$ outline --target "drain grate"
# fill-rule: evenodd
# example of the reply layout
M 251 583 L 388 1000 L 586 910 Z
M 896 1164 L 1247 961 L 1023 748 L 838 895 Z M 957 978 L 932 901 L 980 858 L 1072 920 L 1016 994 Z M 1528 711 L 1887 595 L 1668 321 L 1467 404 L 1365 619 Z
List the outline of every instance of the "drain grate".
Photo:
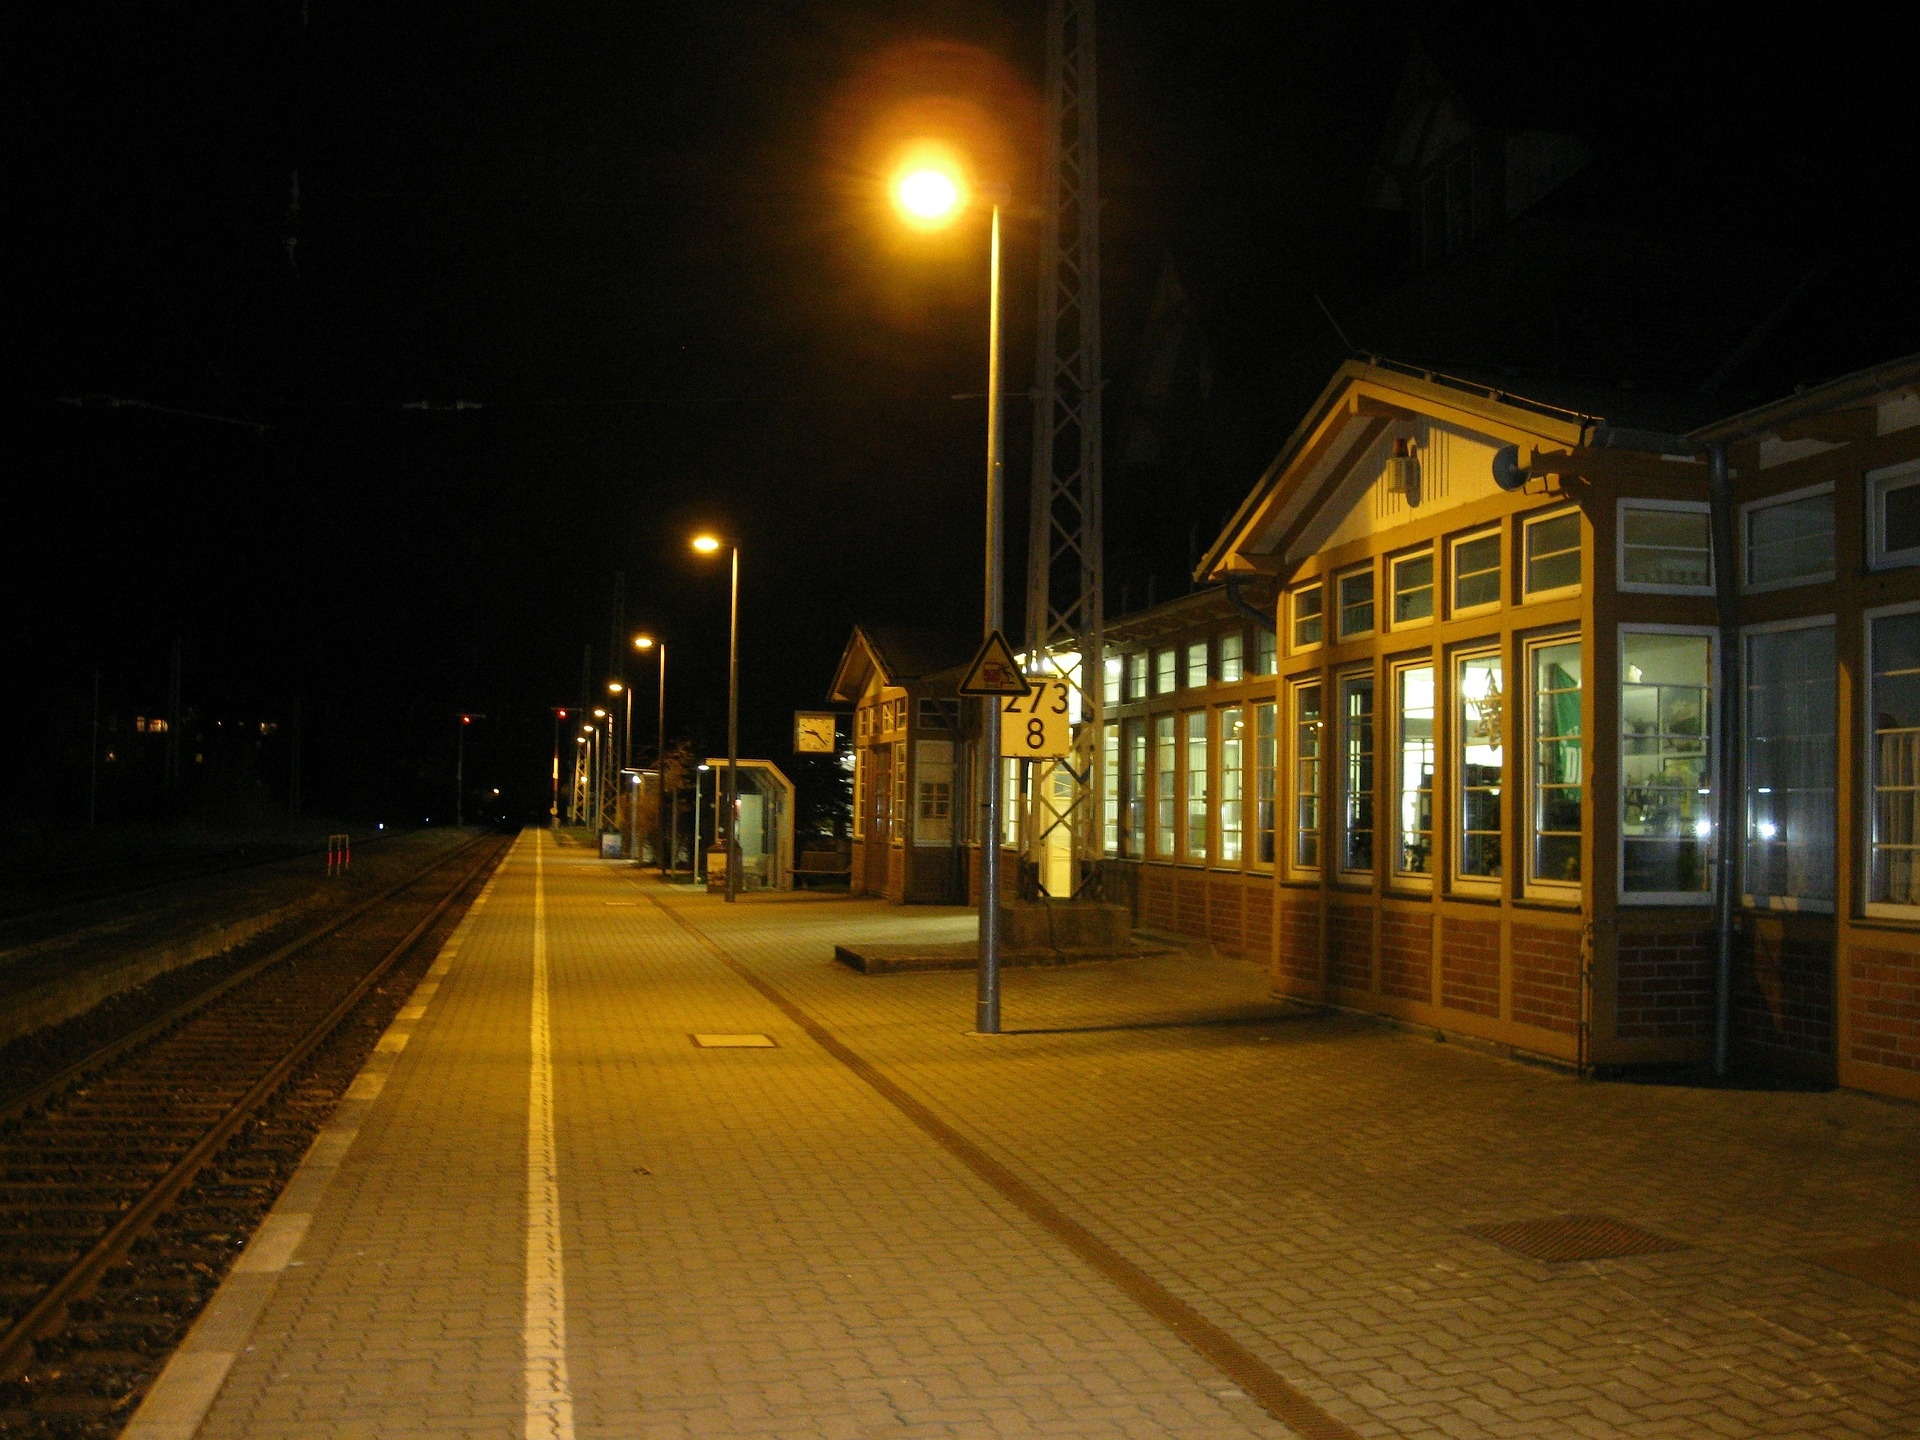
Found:
M 776 1043 L 772 1038 L 764 1034 L 708 1033 L 695 1033 L 690 1036 L 694 1044 L 701 1048 L 777 1048 Z
M 1465 1232 L 1484 1238 L 1525 1256 L 1550 1263 L 1614 1258 L 1687 1249 L 1685 1245 L 1601 1215 L 1571 1215 L 1539 1220 L 1500 1223 L 1469 1227 Z

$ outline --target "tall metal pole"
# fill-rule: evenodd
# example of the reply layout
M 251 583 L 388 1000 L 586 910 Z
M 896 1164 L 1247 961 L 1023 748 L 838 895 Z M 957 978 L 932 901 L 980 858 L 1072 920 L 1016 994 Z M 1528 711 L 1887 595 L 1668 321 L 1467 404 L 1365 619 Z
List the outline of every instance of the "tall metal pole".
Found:
M 456 825 L 464 827 L 464 738 L 469 722 L 463 715 L 460 719 L 458 732 L 456 778 Z
M 667 819 L 668 811 L 664 741 L 664 724 L 666 693 L 666 669 L 667 657 L 666 644 L 663 640 L 658 642 L 658 662 L 659 668 L 656 743 L 656 766 L 658 773 L 657 797 L 660 816 L 659 825 L 664 838 L 668 829 Z M 661 865 L 663 879 L 669 875 L 673 858 L 673 846 L 663 839 L 667 846 Z
M 555 708 L 553 712 L 553 749 L 551 781 L 552 787 L 552 797 L 550 805 L 550 827 L 557 829 L 559 822 L 558 794 L 559 790 L 559 724 L 565 713 L 562 709 Z
M 981 698 L 984 819 L 981 856 L 981 897 L 979 915 L 979 961 L 975 1031 L 984 1035 L 1000 1034 L 1000 998 L 999 975 L 1001 917 L 1000 872 L 1001 815 L 1000 698 Z M 987 409 L 988 413 L 984 632 L 990 635 L 1002 626 L 1002 489 L 1003 415 L 1001 401 L 1001 207 L 995 202 L 992 211 L 990 251 Z
M 737 543 L 732 546 L 732 567 L 730 617 L 728 713 L 727 822 L 727 850 L 726 901 L 731 904 L 737 899 L 741 853 L 738 835 L 738 638 L 740 557 Z
M 1066 654 L 1078 655 L 1081 713 L 1074 760 L 1063 767 L 1073 782 L 1070 799 L 1057 800 L 1050 786 L 1035 785 L 1027 833 L 1031 859 L 1042 861 L 1048 834 L 1064 827 L 1072 839 L 1077 893 L 1103 852 L 1104 756 L 1102 743 L 1104 666 L 1100 217 L 1095 0 L 1051 0 L 1048 6 L 1047 119 L 1035 363 L 1035 419 L 1030 502 L 1025 646 L 1031 660 L 1068 679 Z

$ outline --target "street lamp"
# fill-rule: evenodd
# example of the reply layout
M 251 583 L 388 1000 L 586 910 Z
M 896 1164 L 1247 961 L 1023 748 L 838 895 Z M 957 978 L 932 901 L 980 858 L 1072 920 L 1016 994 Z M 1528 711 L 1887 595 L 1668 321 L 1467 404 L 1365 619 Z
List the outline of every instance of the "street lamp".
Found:
M 457 748 L 456 779 L 456 825 L 464 827 L 464 745 L 467 728 L 473 720 L 487 718 L 483 715 L 469 712 L 463 712 L 458 715 L 459 724 Z
M 668 830 L 664 738 L 664 721 L 666 690 L 666 642 L 642 633 L 633 638 L 633 647 L 639 651 L 657 650 L 659 668 L 656 746 L 656 761 L 659 772 L 659 824 L 663 838 Z M 666 851 L 662 864 L 662 877 L 667 877 L 672 860 L 671 851 Z
M 621 682 L 614 680 L 608 682 L 607 687 L 610 694 L 617 696 L 625 695 L 625 723 L 623 743 L 621 748 L 622 760 L 619 772 L 623 774 L 632 767 L 632 691 Z M 626 802 L 633 849 L 637 857 L 638 844 L 637 794 L 626 797 Z
M 710 534 L 702 534 L 692 539 L 692 549 L 704 555 L 713 555 L 724 547 L 731 551 L 731 580 L 728 689 L 728 742 L 726 783 L 727 845 L 726 902 L 733 903 L 738 896 L 740 849 L 738 838 L 738 665 L 739 545 Z
M 608 710 L 595 706 L 592 711 L 593 720 L 592 731 L 593 736 L 592 751 L 596 758 L 592 771 L 593 794 L 592 813 L 596 848 L 602 843 L 599 837 L 605 826 L 605 809 L 604 804 L 605 772 L 610 748 L 610 735 L 603 736 L 601 722 L 610 719 Z
M 990 636 L 1002 628 L 1003 417 L 1001 399 L 1001 210 L 1010 197 L 1004 187 L 980 187 L 980 197 L 990 205 L 985 574 L 984 633 Z M 976 1034 L 1000 1033 L 999 973 L 1001 917 L 999 882 L 1002 802 L 998 698 L 981 698 L 984 832 L 982 846 Z M 956 221 L 973 196 L 958 161 L 946 150 L 929 145 L 909 153 L 893 179 L 890 192 L 898 214 L 910 228 L 932 231 Z
M 558 802 L 559 782 L 560 745 L 559 740 L 561 721 L 567 718 L 569 712 L 566 708 L 549 707 L 554 718 L 552 769 L 552 798 L 550 808 L 550 826 L 556 830 L 559 826 L 559 806 Z

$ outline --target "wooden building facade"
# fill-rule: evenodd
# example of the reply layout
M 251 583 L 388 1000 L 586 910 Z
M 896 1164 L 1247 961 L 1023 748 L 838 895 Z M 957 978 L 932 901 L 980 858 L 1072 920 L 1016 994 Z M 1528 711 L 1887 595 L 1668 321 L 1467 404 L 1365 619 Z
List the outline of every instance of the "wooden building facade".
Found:
M 1920 1099 L 1920 365 L 1888 366 L 1715 425 L 1666 428 L 1595 405 L 1554 405 L 1383 363 L 1345 364 L 1205 560 L 1199 578 L 1218 587 L 1109 624 L 1104 734 L 1107 891 L 1129 896 L 1141 926 L 1192 935 L 1269 965 L 1281 993 L 1371 1011 L 1577 1066 L 1697 1062 L 1715 1053 Z

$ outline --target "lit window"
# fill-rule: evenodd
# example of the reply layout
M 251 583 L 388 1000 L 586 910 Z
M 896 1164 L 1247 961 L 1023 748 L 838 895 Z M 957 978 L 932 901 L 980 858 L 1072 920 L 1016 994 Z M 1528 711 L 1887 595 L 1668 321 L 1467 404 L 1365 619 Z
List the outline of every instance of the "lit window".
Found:
M 1207 640 L 1187 644 L 1185 655 L 1185 683 L 1188 688 L 1204 688 L 1209 682 L 1209 648 Z
M 1126 656 L 1126 694 L 1129 701 L 1144 699 L 1147 694 L 1147 656 L 1141 651 Z
M 1321 864 L 1320 843 L 1321 827 L 1320 806 L 1322 775 L 1322 687 L 1318 681 L 1292 687 L 1292 723 L 1294 744 L 1292 864 L 1299 868 L 1317 870 Z
M 1580 882 L 1583 804 L 1583 748 L 1581 724 L 1582 657 L 1578 640 L 1560 640 L 1533 645 L 1530 650 L 1532 681 L 1532 765 L 1531 772 L 1529 881 L 1547 884 L 1576 884 Z
M 1102 696 L 1104 705 L 1110 707 L 1118 705 L 1122 695 L 1124 663 L 1120 656 L 1103 657 L 1103 687 Z
M 1374 628 L 1374 576 L 1372 568 L 1340 576 L 1338 581 L 1339 613 L 1339 635 L 1343 639 L 1366 634 Z
M 1833 579 L 1836 571 L 1834 495 L 1830 485 L 1815 493 L 1802 493 L 1750 505 L 1744 509 L 1745 585 L 1750 589 L 1768 589 Z
M 1254 707 L 1256 719 L 1255 744 L 1255 782 L 1257 847 L 1255 857 L 1258 864 L 1270 866 L 1274 859 L 1275 802 L 1277 731 L 1277 706 L 1271 702 Z
M 1433 797 L 1435 762 L 1435 672 L 1431 665 L 1406 666 L 1395 671 L 1398 761 L 1395 781 L 1398 842 L 1394 865 L 1397 874 L 1405 876 L 1431 875 L 1433 840 Z
M 1621 755 L 1622 893 L 1640 897 L 1695 898 L 1709 893 L 1712 825 L 1711 706 L 1713 637 L 1708 633 L 1626 631 L 1621 632 Z
M 1244 679 L 1244 635 L 1236 631 L 1223 634 L 1219 640 L 1219 680 L 1223 683 L 1233 683 Z
M 1207 712 L 1194 710 L 1185 715 L 1186 820 L 1185 835 L 1185 853 L 1189 859 L 1205 859 L 1208 854 L 1210 749 Z
M 1178 652 L 1171 648 L 1154 652 L 1155 694 L 1171 694 L 1177 687 L 1178 663 Z
M 1920 564 L 1920 461 L 1911 461 L 1868 473 L 1867 478 L 1871 500 L 1871 537 L 1873 562 L 1877 565 L 1897 565 Z
M 1297 651 L 1313 647 L 1321 643 L 1323 636 L 1323 588 L 1316 584 L 1293 592 L 1290 598 L 1293 649 Z
M 1495 880 L 1503 874 L 1502 792 L 1504 776 L 1504 702 L 1501 657 L 1493 653 L 1458 658 L 1455 673 L 1456 695 L 1454 751 L 1458 786 L 1455 877 L 1469 882 Z
M 1432 619 L 1434 611 L 1434 560 L 1431 550 L 1399 558 L 1392 562 L 1392 614 L 1394 627 L 1421 623 Z
M 1102 787 L 1103 853 L 1110 856 L 1118 855 L 1120 843 L 1120 812 L 1122 785 L 1120 766 L 1121 735 L 1118 726 L 1106 725 L 1102 737 Z
M 1457 540 L 1452 546 L 1453 612 L 1457 615 L 1496 607 L 1501 597 L 1501 543 L 1498 531 Z
M 1869 906 L 1920 906 L 1920 612 L 1874 617 L 1870 630 L 1873 742 L 1869 756 L 1871 779 Z
M 1749 903 L 1785 908 L 1830 908 L 1835 898 L 1837 732 L 1836 628 L 1829 622 L 1747 634 L 1745 665 L 1746 890 Z
M 921 740 L 916 745 L 918 802 L 916 810 L 914 840 L 919 845 L 951 845 L 953 837 L 954 746 L 951 740 Z
M 1268 676 L 1277 673 L 1277 634 L 1261 628 L 1256 634 L 1255 668 L 1254 673 L 1259 676 Z
M 1581 553 L 1581 519 L 1576 509 L 1526 521 L 1524 527 L 1524 594 L 1530 600 L 1576 590 L 1580 583 Z
M 1244 710 L 1237 706 L 1220 711 L 1221 754 L 1219 783 L 1220 805 L 1220 859 L 1224 862 L 1238 862 L 1241 858 L 1244 821 L 1244 761 L 1245 755 Z
M 1172 858 L 1175 853 L 1177 833 L 1178 742 L 1175 715 L 1155 716 L 1154 750 L 1155 772 L 1155 853 L 1162 858 Z
M 892 748 L 892 776 L 893 784 L 892 813 L 897 819 L 897 829 L 892 838 L 904 841 L 907 837 L 908 824 L 910 816 L 908 806 L 908 748 L 905 742 L 896 742 Z
M 1145 849 L 1148 760 L 1147 737 L 1144 722 L 1130 719 L 1124 727 L 1124 745 L 1126 760 L 1126 784 L 1125 789 L 1127 822 L 1124 837 L 1127 854 L 1138 857 Z
M 1714 585 L 1710 508 L 1702 503 L 1636 500 L 1621 502 L 1619 509 L 1619 581 L 1622 589 L 1640 591 L 1711 593 Z
M 1346 873 L 1373 871 L 1373 845 L 1374 681 L 1370 675 L 1344 677 L 1340 682 L 1342 733 L 1342 793 L 1340 869 Z

